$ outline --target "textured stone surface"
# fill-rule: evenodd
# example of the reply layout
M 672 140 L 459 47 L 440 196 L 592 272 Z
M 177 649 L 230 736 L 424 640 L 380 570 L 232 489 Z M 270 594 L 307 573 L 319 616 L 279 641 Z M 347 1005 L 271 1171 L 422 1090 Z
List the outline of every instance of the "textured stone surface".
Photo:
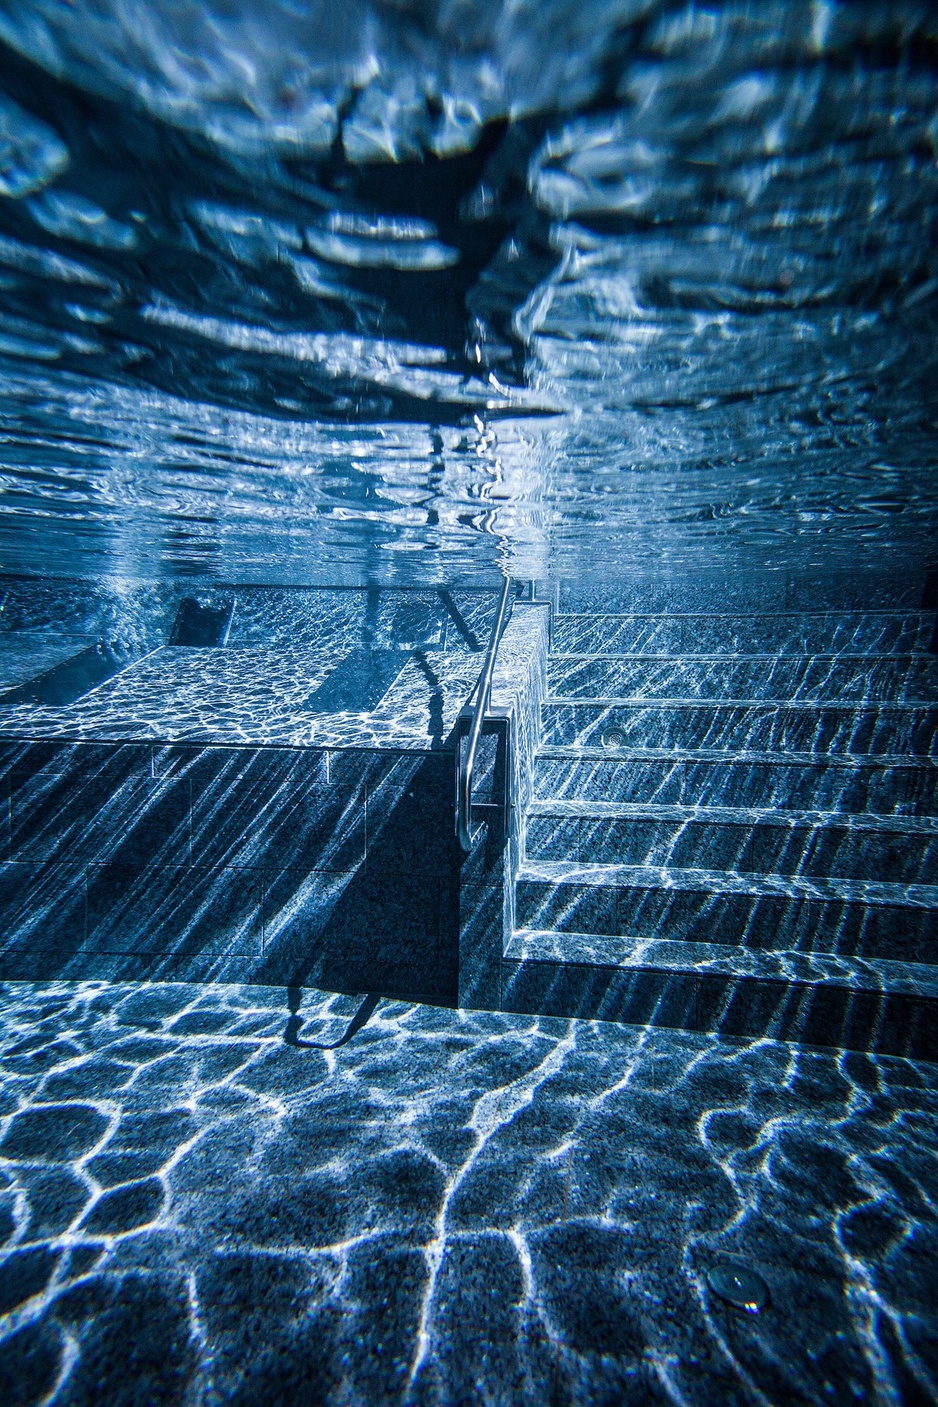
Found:
M 259 988 L 83 984 L 7 985 L 0 992 L 2 1187 L 0 1191 L 0 1377 L 7 1401 L 32 1404 L 319 1403 L 718 1404 L 922 1403 L 935 1400 L 938 1383 L 935 1216 L 936 1066 L 604 1024 L 460 1012 L 386 1002 L 362 1011 L 360 999 Z M 726 1306 L 707 1288 L 706 1273 L 725 1258 L 757 1271 L 769 1288 L 769 1307 L 751 1316 Z
M 445 746 L 456 716 L 477 675 L 495 601 L 493 592 L 225 587 L 136 586 L 119 592 L 81 582 L 42 583 L 10 578 L 0 584 L 0 684 L 20 683 L 91 642 L 118 653 L 127 666 L 65 704 L 0 700 L 0 733 L 12 738 L 186 742 L 239 746 L 439 748 Z M 234 605 L 226 646 L 206 649 L 169 644 L 180 603 L 188 598 L 206 611 Z M 378 664 L 371 677 L 316 698 L 336 674 L 358 660 Z
M 890 610 L 874 612 L 851 611 L 787 612 L 771 609 L 758 615 L 702 614 L 565 614 L 556 616 L 552 624 L 552 649 L 559 653 L 611 654 L 626 653 L 704 655 L 725 651 L 743 654 L 770 652 L 774 655 L 900 653 L 927 649 L 935 626 L 932 612 Z
M 549 701 L 544 707 L 545 739 L 550 743 L 598 746 L 603 736 L 616 731 L 629 748 L 667 749 L 720 749 L 731 756 L 766 751 L 815 754 L 867 754 L 891 757 L 935 755 L 938 751 L 938 708 L 901 704 L 851 705 L 786 702 L 689 702 L 682 699 L 666 703 L 571 703 Z
M 533 797 L 526 808 L 498 989 L 501 1009 L 792 1040 L 931 1059 L 938 1055 L 935 1037 L 936 849 L 934 730 L 938 689 L 930 612 L 859 609 L 845 581 L 834 592 L 846 609 L 796 613 L 794 582 L 736 582 L 714 602 L 736 613 L 691 614 L 679 583 L 629 593 L 623 585 L 559 592 L 576 613 L 554 615 L 543 713 L 544 739 L 534 762 Z M 652 597 L 679 611 L 648 614 Z
M 80 582 L 40 583 L 11 580 L 0 588 L 0 654 L 24 638 L 52 642 L 81 629 L 133 661 L 109 681 L 61 706 L 0 702 L 0 887 L 0 978 L 86 977 L 309 982 L 349 991 L 361 986 L 420 1000 L 455 1001 L 458 957 L 458 874 L 453 831 L 453 725 L 478 673 L 494 604 L 491 591 L 155 586 L 116 590 Z M 495 685 L 497 702 L 528 667 L 524 632 L 510 624 Z M 175 645 L 180 617 L 229 619 L 226 644 Z M 529 785 L 531 743 L 523 728 L 513 755 Z M 546 625 L 541 608 L 526 608 L 544 648 Z
M 451 820 L 453 759 L 446 750 L 417 753 L 83 744 L 24 744 L 8 748 L 0 771 L 6 826 L 0 837 L 0 977 L 144 977 L 322 983 L 345 991 L 362 986 L 424 1000 L 455 1001 L 458 936 L 457 867 Z
M 400 651 L 397 667 L 378 700 L 357 701 L 342 711 L 316 712 L 316 695 L 349 652 L 257 647 L 246 648 L 161 648 L 70 705 L 58 707 L 17 703 L 0 709 L 0 732 L 13 736 L 56 737 L 83 740 L 141 740 L 305 747 L 442 747 L 479 669 L 472 655 Z
M 725 655 L 654 656 L 554 656 L 548 676 L 552 695 L 567 698 L 677 699 L 788 700 L 811 703 L 834 699 L 867 703 L 883 700 L 911 704 L 931 701 L 938 692 L 938 658 L 928 655 L 752 654 L 737 651 Z

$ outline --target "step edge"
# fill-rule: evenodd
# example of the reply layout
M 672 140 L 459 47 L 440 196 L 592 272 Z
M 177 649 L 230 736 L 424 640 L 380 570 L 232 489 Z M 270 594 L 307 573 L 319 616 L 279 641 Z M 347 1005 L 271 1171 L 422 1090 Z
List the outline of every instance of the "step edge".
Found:
M 553 964 L 559 967 L 579 966 L 700 975 L 734 976 L 811 986 L 845 987 L 852 991 L 918 995 L 938 1000 L 938 965 L 795 950 L 762 950 L 715 944 L 582 933 L 522 928 L 513 929 L 502 954 L 505 962 Z M 564 958 L 557 952 L 565 946 L 576 954 Z
M 736 874 L 726 871 L 530 860 L 525 858 L 518 872 L 516 883 L 579 884 L 587 888 L 607 887 L 705 892 L 717 895 L 745 895 L 853 903 L 877 906 L 938 910 L 938 885 L 904 885 L 878 881 L 864 881 L 830 878 L 809 880 L 795 876 Z
M 572 798 L 536 797 L 528 804 L 527 815 L 589 820 L 615 819 L 697 821 L 707 824 L 783 824 L 791 830 L 840 826 L 845 829 L 877 833 L 892 831 L 901 834 L 938 834 L 938 816 L 910 817 L 888 814 L 799 811 L 776 807 L 771 809 L 646 803 L 613 802 Z
M 805 611 L 793 610 L 773 611 L 707 612 L 629 611 L 621 612 L 554 612 L 554 620 L 682 620 L 754 620 L 771 619 L 844 620 L 849 618 L 867 620 L 917 618 L 924 622 L 932 620 L 936 614 L 934 608 L 882 608 L 870 610 L 849 610 Z
M 846 768 L 916 766 L 928 771 L 938 768 L 938 755 L 915 753 L 894 754 L 854 753 L 803 753 L 779 750 L 767 752 L 740 752 L 721 749 L 675 749 L 607 748 L 596 746 L 544 742 L 538 749 L 535 760 L 562 760 L 581 762 L 602 760 L 620 762 L 681 762 L 725 764 L 810 766 L 827 765 Z
M 646 651 L 549 651 L 548 664 L 554 660 L 581 660 L 585 662 L 610 661 L 652 662 L 685 661 L 696 663 L 731 661 L 737 663 L 779 661 L 783 660 L 812 661 L 862 662 L 886 660 L 897 661 L 923 660 L 937 662 L 938 656 L 925 649 L 918 651 L 886 651 L 855 653 L 835 651 L 821 651 L 709 652 L 672 651 L 661 653 Z
M 902 701 L 870 698 L 850 699 L 842 701 L 760 697 L 756 698 L 708 696 L 630 696 L 562 695 L 548 693 L 542 701 L 541 708 L 566 707 L 667 709 L 688 708 L 763 708 L 776 712 L 782 708 L 820 711 L 826 709 L 836 709 L 842 712 L 868 710 L 906 712 L 938 710 L 938 700 L 932 699 Z

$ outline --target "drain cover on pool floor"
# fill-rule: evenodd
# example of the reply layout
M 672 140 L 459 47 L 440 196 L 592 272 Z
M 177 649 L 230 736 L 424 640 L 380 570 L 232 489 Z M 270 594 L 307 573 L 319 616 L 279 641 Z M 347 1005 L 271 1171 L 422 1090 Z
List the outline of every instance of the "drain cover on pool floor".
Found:
M 707 1282 L 711 1290 L 720 1298 L 731 1305 L 752 1314 L 758 1313 L 768 1304 L 768 1289 L 761 1277 L 741 1266 L 722 1264 L 711 1269 L 707 1275 Z

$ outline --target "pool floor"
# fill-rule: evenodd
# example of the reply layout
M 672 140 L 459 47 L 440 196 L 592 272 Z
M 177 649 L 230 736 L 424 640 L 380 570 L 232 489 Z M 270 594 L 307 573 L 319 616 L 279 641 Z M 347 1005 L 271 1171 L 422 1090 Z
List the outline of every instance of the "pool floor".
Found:
M 16 1403 L 327 1403 L 917 1403 L 935 1400 L 938 1371 L 935 1240 L 938 1067 L 892 1058 L 593 1022 L 521 1017 L 251 985 L 5 983 L 0 992 L 2 1142 L 0 1309 L 8 1318 L 0 1355 L 0 1385 Z M 749 1314 L 718 1299 L 707 1279 L 721 1265 L 756 1273 L 769 1293 L 765 1309 Z

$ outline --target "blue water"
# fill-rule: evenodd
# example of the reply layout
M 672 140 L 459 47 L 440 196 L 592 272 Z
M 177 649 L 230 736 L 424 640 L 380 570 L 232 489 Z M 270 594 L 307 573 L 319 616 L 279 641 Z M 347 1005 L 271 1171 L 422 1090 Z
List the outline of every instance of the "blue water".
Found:
M 130 579 L 177 575 L 292 584 L 490 582 L 499 564 L 518 576 L 600 578 L 622 571 L 872 569 L 917 574 L 936 537 L 934 306 L 938 295 L 936 33 L 927 7 L 818 4 L 684 7 L 629 0 L 427 8 L 361 0 L 341 12 L 286 1 L 72 6 L 0 4 L 0 473 L 0 560 L 6 571 Z
M 937 1402 L 935 822 L 938 350 L 938 20 L 926 3 L 621 0 L 0 0 L 0 1399 L 30 1407 L 481 1403 L 725 1407 Z M 491 697 L 498 716 L 480 744 L 469 855 L 453 835 L 456 728 L 491 629 L 499 570 L 518 580 Z M 713 1292 L 743 1270 L 766 1289 L 756 1315 Z

